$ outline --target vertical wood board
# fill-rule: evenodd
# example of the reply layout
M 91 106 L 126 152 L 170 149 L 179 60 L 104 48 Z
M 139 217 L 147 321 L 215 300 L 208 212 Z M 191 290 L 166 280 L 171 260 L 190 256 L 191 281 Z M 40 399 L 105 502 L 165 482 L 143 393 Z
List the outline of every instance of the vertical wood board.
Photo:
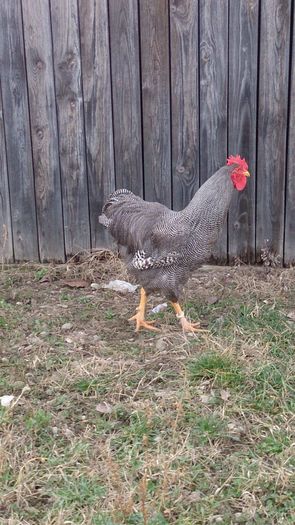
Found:
M 221 167 L 226 164 L 227 152 L 227 107 L 228 85 L 227 79 L 228 71 L 228 0 L 200 0 L 200 119 L 200 182 L 204 182 Z M 226 223 L 216 246 L 215 255 L 218 260 L 227 261 L 227 226 Z
M 283 255 L 284 218 L 286 138 L 287 122 L 288 90 L 289 52 L 291 4 L 290 0 L 261 0 L 261 22 L 259 76 L 258 134 L 257 196 L 256 227 L 256 257 L 259 262 L 261 255 L 261 250 L 266 246 L 271 252 Z
M 111 88 L 109 47 L 108 12 L 106 0 L 95 0 L 91 2 L 80 0 L 79 5 L 81 40 L 81 48 L 82 70 L 84 101 L 88 176 L 89 180 L 89 195 L 92 247 L 109 246 L 110 238 L 106 230 L 98 222 L 98 216 L 106 199 L 115 186 L 113 135 Z
M 229 260 L 237 258 L 247 261 L 255 262 L 255 194 L 256 160 L 257 77 L 258 69 L 258 34 L 259 0 L 235 0 L 230 2 L 230 27 L 236 29 L 230 32 L 229 45 L 229 104 L 228 137 L 228 153 L 234 155 L 239 154 L 247 160 L 251 177 L 247 182 L 247 188 L 242 192 L 236 193 L 229 212 Z
M 198 32 L 198 1 L 184 0 L 172 0 L 170 4 L 171 42 L 170 46 L 171 56 L 171 108 L 172 130 L 172 172 L 173 194 L 173 207 L 177 210 L 181 209 L 189 203 L 199 186 L 199 110 L 198 55 L 199 51 Z
M 116 184 L 116 188 L 125 187 L 138 195 L 143 196 L 142 136 L 141 121 L 140 63 L 139 49 L 138 14 L 138 0 L 109 0 L 110 26 L 110 40 L 111 62 L 113 105 L 113 114 Z
M 170 118 L 170 77 L 169 54 L 169 29 L 168 0 L 158 2 L 147 0 L 140 0 L 140 24 L 141 46 L 142 86 L 143 128 L 144 160 L 144 174 L 145 196 L 147 200 L 160 202 L 171 207 L 171 141 Z
M 62 181 L 63 203 L 65 242 L 66 255 L 70 256 L 82 250 L 90 248 L 90 235 L 88 189 L 86 162 L 84 118 L 84 112 L 81 79 L 81 66 L 78 9 L 77 0 L 51 0 L 52 33 L 53 37 L 54 65 L 59 135 L 60 161 Z
M 19 0 L 1 0 L 0 5 L 0 51 L 2 98 L 5 120 L 6 151 L 9 180 L 11 207 L 11 217 L 13 234 L 15 261 L 21 261 L 30 260 L 35 261 L 39 259 L 35 201 L 34 181 L 30 133 L 30 121 L 29 116 L 26 72 L 24 50 L 21 4 Z
M 293 27 L 292 50 L 292 57 L 290 57 L 291 65 L 290 89 L 288 129 L 289 128 L 287 154 L 287 181 L 285 192 L 286 190 L 286 212 L 285 233 L 284 262 L 287 264 L 295 264 L 295 158 L 294 154 L 295 144 L 295 29 L 294 10 L 293 13 Z
M 24 32 L 28 87 L 30 118 L 35 184 L 35 190 L 38 226 L 38 233 L 40 258 L 42 262 L 51 260 L 64 261 L 63 219 L 62 212 L 58 142 L 52 56 L 52 49 L 49 4 L 47 0 L 22 0 Z
M 7 166 L 5 137 L 3 115 L 3 109 L 1 91 L 1 82 L 0 85 L 0 265 L 4 262 L 13 262 L 13 245 L 11 219 L 11 212 Z

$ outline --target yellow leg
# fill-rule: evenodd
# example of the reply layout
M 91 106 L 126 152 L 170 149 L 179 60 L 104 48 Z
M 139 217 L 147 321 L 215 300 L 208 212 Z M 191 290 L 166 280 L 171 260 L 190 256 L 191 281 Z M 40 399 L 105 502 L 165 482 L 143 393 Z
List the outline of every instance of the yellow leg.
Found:
M 171 302 L 172 305 L 176 314 L 176 317 L 179 319 L 182 326 L 183 332 L 207 332 L 207 330 L 204 330 L 200 328 L 200 323 L 192 323 L 187 320 L 181 307 L 179 303 L 177 302 Z
M 140 293 L 140 302 L 138 307 L 137 308 L 137 313 L 128 320 L 130 321 L 135 320 L 136 322 L 136 327 L 135 331 L 138 332 L 141 328 L 148 329 L 154 331 L 160 331 L 151 324 L 155 321 L 147 322 L 145 320 L 145 311 L 147 300 L 147 296 L 145 291 L 144 288 L 141 288 Z

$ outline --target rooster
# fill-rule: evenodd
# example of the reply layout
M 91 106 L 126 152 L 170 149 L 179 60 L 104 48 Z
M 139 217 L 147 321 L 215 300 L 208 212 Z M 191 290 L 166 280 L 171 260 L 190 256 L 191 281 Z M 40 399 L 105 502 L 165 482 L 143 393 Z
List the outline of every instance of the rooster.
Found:
M 172 305 L 185 333 L 201 331 L 200 324 L 190 322 L 186 317 L 179 303 L 179 297 L 192 272 L 209 260 L 226 218 L 234 190 L 242 191 L 245 187 L 249 175 L 247 162 L 238 155 L 227 158 L 227 165 L 221 168 L 202 185 L 186 208 L 181 211 L 172 211 L 160 203 L 144 201 L 127 189 L 118 189 L 110 195 L 103 207 L 99 222 L 107 228 L 118 244 L 126 248 L 125 260 L 128 272 L 141 285 L 140 302 L 135 315 L 128 321 L 136 321 L 136 331 L 142 329 L 159 330 L 145 320 L 145 312 L 148 295 L 154 292 L 162 293 Z

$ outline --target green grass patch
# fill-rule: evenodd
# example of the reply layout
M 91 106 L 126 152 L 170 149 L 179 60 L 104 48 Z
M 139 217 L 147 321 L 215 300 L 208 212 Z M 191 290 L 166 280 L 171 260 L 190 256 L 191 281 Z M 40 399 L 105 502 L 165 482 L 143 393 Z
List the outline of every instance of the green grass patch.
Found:
M 220 355 L 216 353 L 205 353 L 190 362 L 188 366 L 189 378 L 192 383 L 196 383 L 203 379 L 211 379 L 216 386 L 227 387 L 236 387 L 241 385 L 245 378 L 244 372 L 234 359 L 224 355 Z
M 57 487 L 54 487 L 53 496 L 54 502 L 54 506 L 58 508 L 66 508 L 71 507 L 74 509 L 81 509 L 86 506 L 97 504 L 97 500 L 103 497 L 106 491 L 100 480 L 90 476 L 80 475 L 78 471 L 76 475 L 68 476 L 62 479 L 62 484 L 56 479 Z
M 42 409 L 37 409 L 34 413 L 30 415 L 25 418 L 25 424 L 28 431 L 36 432 L 37 433 L 45 429 L 49 426 L 52 417 L 50 413 L 47 412 Z

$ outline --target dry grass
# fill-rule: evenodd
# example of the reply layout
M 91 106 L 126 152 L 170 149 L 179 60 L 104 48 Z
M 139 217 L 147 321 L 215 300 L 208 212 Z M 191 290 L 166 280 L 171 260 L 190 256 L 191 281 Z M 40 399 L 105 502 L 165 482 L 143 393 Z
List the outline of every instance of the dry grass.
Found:
M 137 294 L 125 296 L 104 289 L 94 290 L 90 288 L 73 289 L 63 286 L 64 280 L 79 279 L 99 283 L 126 276 L 123 266 L 110 252 L 85 256 L 61 266 L 30 266 L 4 267 L 1 274 L 0 323 L 1 364 L 0 395 L 14 394 L 14 403 L 8 408 L 2 408 L 0 462 L 1 495 L 0 512 L 2 525 L 57 525 L 72 524 L 89 525 L 140 524 L 144 525 L 253 524 L 292 524 L 294 506 L 294 396 L 295 388 L 294 351 L 295 271 L 259 268 L 206 268 L 196 273 L 185 293 L 185 308 L 191 318 L 199 318 L 210 332 L 197 337 L 183 337 L 170 309 L 155 316 L 162 331 L 157 335 L 142 332 L 137 336 L 126 320 L 135 309 Z M 72 325 L 69 330 L 62 329 L 65 322 Z M 162 300 L 154 297 L 151 306 Z

